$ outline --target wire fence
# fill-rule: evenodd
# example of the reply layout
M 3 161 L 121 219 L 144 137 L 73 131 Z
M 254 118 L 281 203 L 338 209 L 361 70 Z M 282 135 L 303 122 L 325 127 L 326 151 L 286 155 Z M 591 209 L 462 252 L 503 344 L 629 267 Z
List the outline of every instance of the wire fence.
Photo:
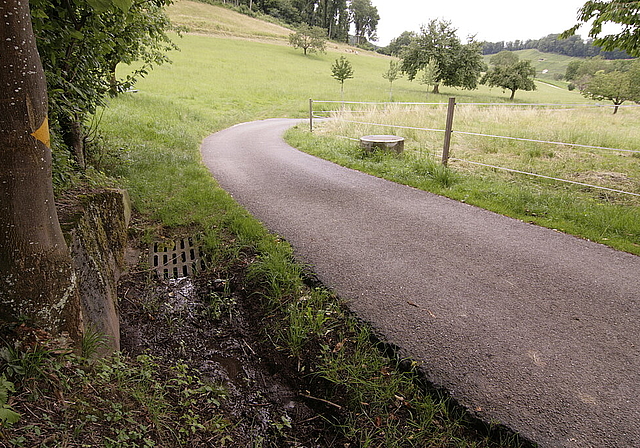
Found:
M 489 134 L 453 130 L 452 126 L 455 106 L 541 107 L 568 110 L 582 108 L 589 108 L 614 107 L 614 106 L 595 104 L 556 104 L 550 103 L 546 104 L 528 103 L 456 103 L 454 98 L 450 98 L 449 103 L 398 103 L 339 101 L 309 100 L 309 110 L 310 130 L 313 131 L 313 118 L 327 118 L 315 114 L 314 104 L 342 104 L 342 109 L 334 111 L 321 111 L 330 114 L 345 112 L 344 105 L 366 105 L 373 106 L 384 105 L 386 110 L 391 107 L 412 106 L 447 106 L 447 126 L 443 129 L 386 124 L 381 123 L 341 119 L 342 122 L 379 127 L 445 133 L 445 139 L 442 152 L 442 161 L 445 165 L 452 160 L 509 172 L 571 184 L 633 196 L 640 197 L 638 193 L 550 176 L 489 164 L 457 158 L 449 157 L 450 141 L 451 134 L 465 135 L 488 138 L 571 147 L 621 152 L 625 153 L 640 154 L 640 150 L 626 149 L 584 144 Z M 360 111 L 345 110 L 350 113 L 357 112 L 370 112 L 370 110 Z M 640 107 L 639 105 L 620 106 L 621 107 Z M 359 140 L 354 138 L 339 136 L 351 140 Z

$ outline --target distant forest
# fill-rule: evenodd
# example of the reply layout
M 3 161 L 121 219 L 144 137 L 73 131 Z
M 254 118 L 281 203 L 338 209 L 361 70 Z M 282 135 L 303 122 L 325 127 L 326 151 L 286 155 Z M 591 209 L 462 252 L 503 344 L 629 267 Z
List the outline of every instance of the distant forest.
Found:
M 345 42 L 350 42 L 349 32 L 353 23 L 356 41 L 363 44 L 376 39 L 376 33 L 379 16 L 376 7 L 371 4 L 371 0 L 198 0 L 205 3 L 220 4 L 233 7 L 239 12 L 251 15 L 262 13 L 281 20 L 288 24 L 293 25 L 304 23 L 326 29 L 328 39 Z
M 516 40 L 512 42 L 483 42 L 483 52 L 485 55 L 494 54 L 504 50 L 511 51 L 530 49 L 535 49 L 542 52 L 558 54 L 575 57 L 588 57 L 601 56 L 605 59 L 628 59 L 632 58 L 624 51 L 603 51 L 600 47 L 593 45 L 593 41 L 589 39 L 585 41 L 579 36 L 575 35 L 568 38 L 559 40 L 558 38 L 560 34 L 550 34 L 538 40 L 528 40 L 524 41 Z
M 345 42 L 358 43 L 359 46 L 385 54 L 399 56 L 400 52 L 417 33 L 405 32 L 392 41 L 387 47 L 379 47 L 369 42 L 376 39 L 377 24 L 380 18 L 376 7 L 372 5 L 371 0 L 198 0 L 202 2 L 225 5 L 245 14 L 254 16 L 258 13 L 266 14 L 292 25 L 304 23 L 326 29 L 328 39 Z M 483 54 L 487 55 L 499 53 L 504 50 L 513 51 L 529 49 L 536 49 L 542 52 L 558 54 L 575 57 L 587 57 L 601 56 L 605 59 L 630 59 L 629 55 L 623 51 L 603 51 L 600 47 L 593 45 L 593 39 L 585 40 L 576 35 L 558 41 L 559 34 L 550 34 L 542 39 L 519 41 L 483 42 Z M 356 36 L 349 36 L 352 23 L 356 31 Z

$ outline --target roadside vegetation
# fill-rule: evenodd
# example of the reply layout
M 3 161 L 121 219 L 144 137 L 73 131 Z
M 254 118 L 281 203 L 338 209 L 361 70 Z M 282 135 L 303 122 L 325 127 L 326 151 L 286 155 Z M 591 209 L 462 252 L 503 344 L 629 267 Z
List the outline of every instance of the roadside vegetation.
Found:
M 640 194 L 639 153 L 625 152 L 499 139 L 454 133 L 450 155 L 452 159 L 447 168 L 440 165 L 443 133 L 349 123 L 353 121 L 435 129 L 443 128 L 446 107 L 395 106 L 355 112 L 344 111 L 333 114 L 336 119 L 316 124 L 313 135 L 303 125 L 289 132 L 287 138 L 290 144 L 307 152 L 352 168 L 459 200 L 509 216 L 595 241 L 635 254 L 640 254 L 640 197 L 528 176 L 466 163 L 464 160 L 523 171 Z M 467 132 L 588 145 L 637 151 L 636 142 L 640 136 L 635 126 L 640 112 L 637 108 L 625 109 L 617 116 L 612 115 L 609 108 L 568 108 L 481 106 L 458 104 L 455 114 L 455 130 Z M 357 140 L 361 135 L 392 133 L 406 138 L 405 152 L 399 156 L 378 153 L 369 156 L 360 150 Z
M 208 293 L 200 315 L 211 319 L 204 326 L 221 325 L 220 318 L 240 313 L 229 291 L 245 291 L 247 301 L 260 303 L 261 311 L 255 323 L 264 329 L 259 333 L 302 379 L 299 385 L 308 402 L 317 404 L 315 422 L 346 446 L 405 446 L 464 447 L 527 446 L 516 437 L 501 431 L 499 425 L 484 427 L 454 405 L 443 392 L 434 391 L 420 381 L 415 362 L 400 359 L 346 309 L 341 300 L 312 281 L 312 274 L 295 262 L 290 245 L 269 233 L 218 186 L 200 162 L 199 144 L 209 134 L 240 122 L 277 116 L 305 117 L 309 98 L 337 99 L 341 88 L 331 76 L 331 62 L 346 54 L 355 74 L 344 92 L 344 100 L 384 101 L 389 95 L 389 81 L 380 75 L 389 69 L 389 58 L 361 51 L 357 54 L 330 42 L 324 53 L 305 56 L 285 45 L 288 34 L 272 24 L 264 26 L 243 16 L 225 15 L 223 22 L 212 23 L 204 5 L 184 1 L 169 8 L 175 22 L 202 34 L 173 38 L 181 50 L 168 55 L 173 62 L 156 68 L 135 86 L 136 92 L 124 93 L 98 109 L 90 126 L 103 134 L 87 148 L 87 156 L 97 168 L 83 177 L 90 187 L 109 182 L 129 189 L 136 212 L 136 226 L 131 230 L 132 241 L 143 250 L 156 239 L 199 234 L 212 269 L 222 272 L 234 268 L 234 287 Z M 240 432 L 248 417 L 231 417 L 223 411 L 227 394 L 224 386 L 205 377 L 176 352 L 169 356 L 115 354 L 98 362 L 92 358 L 100 344 L 100 335 L 87 335 L 82 354 L 71 354 L 67 343 L 24 325 L 2 331 L 23 341 L 9 344 L 1 352 L 4 376 L 0 380 L 0 446 L 68 446 L 100 443 L 104 446 L 248 446 Z M 314 137 L 298 130 L 289 135 L 292 142 L 304 149 L 317 148 L 343 164 L 360 163 L 358 169 L 405 173 L 395 180 L 410 183 L 416 178 L 429 190 L 486 206 L 499 203 L 503 208 L 519 199 L 514 208 L 531 220 L 576 200 L 565 195 L 558 205 L 528 201 L 532 195 L 554 202 L 537 184 L 528 191 L 510 176 L 480 182 L 464 168 L 444 168 L 427 156 L 438 144 L 414 136 L 404 160 L 379 154 L 363 159 L 348 141 L 329 136 L 330 127 Z M 475 102 L 505 102 L 500 90 L 461 91 L 441 86 L 439 95 L 429 94 L 422 85 L 399 77 L 393 84 L 394 100 L 446 102 L 448 96 Z M 296 422 L 281 414 L 269 420 L 269 439 L 252 440 L 252 446 L 298 446 L 306 440 L 297 439 Z M 538 84 L 537 92 L 518 92 L 519 102 L 588 102 L 577 93 Z M 608 222 L 594 231 L 628 251 L 634 245 L 611 215 L 594 218 Z M 56 185 L 61 192 L 75 177 L 68 159 L 57 153 Z M 144 311 L 153 326 L 163 305 L 150 294 L 131 305 Z M 527 149 L 510 158 L 535 161 L 559 156 Z M 623 220 L 639 221 L 624 202 L 617 212 Z M 235 34 L 239 29 L 256 41 L 220 38 L 220 34 Z M 582 192 L 584 202 L 598 209 L 606 202 Z M 153 275 L 142 275 L 141 282 L 155 288 Z M 498 154 L 488 147 L 479 151 L 490 160 Z M 437 118 L 418 116 L 420 127 Z M 166 318 L 175 329 L 185 322 Z M 507 200 L 490 202 L 487 197 L 507 196 Z M 148 267 L 143 263 L 132 270 L 143 273 Z M 124 74 L 141 67 L 119 67 Z M 463 146 L 455 148 L 454 156 L 462 155 Z M 131 300 L 123 291 L 121 302 Z

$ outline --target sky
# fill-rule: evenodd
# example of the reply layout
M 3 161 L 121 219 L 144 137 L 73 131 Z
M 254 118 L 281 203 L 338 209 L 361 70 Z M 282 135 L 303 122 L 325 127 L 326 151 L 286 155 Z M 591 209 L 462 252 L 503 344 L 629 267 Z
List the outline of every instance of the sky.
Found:
M 377 7 L 380 18 L 377 31 L 378 39 L 377 45 L 384 46 L 404 31 L 419 31 L 422 24 L 426 24 L 432 19 L 445 19 L 451 22 L 453 27 L 458 29 L 458 37 L 465 42 L 468 35 L 476 34 L 476 40 L 492 42 L 537 39 L 553 33 L 560 33 L 576 24 L 577 12 L 587 0 L 538 0 L 534 1 L 510 0 L 371 0 L 372 5 Z

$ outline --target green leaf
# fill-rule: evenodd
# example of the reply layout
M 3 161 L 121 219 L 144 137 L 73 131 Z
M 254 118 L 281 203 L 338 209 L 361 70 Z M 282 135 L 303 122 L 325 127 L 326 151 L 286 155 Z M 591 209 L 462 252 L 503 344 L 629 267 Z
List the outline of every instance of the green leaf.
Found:
M 84 34 L 81 32 L 76 30 L 72 30 L 69 34 L 71 37 L 77 40 L 83 40 L 84 38 Z
M 112 8 L 113 5 L 114 7 L 114 0 L 87 0 L 87 3 L 93 8 L 95 12 L 100 13 L 105 12 Z
M 128 12 L 132 5 L 132 0 L 112 0 L 114 5 L 123 12 Z
M 9 408 L 5 407 L 0 409 L 0 424 L 3 426 L 7 425 L 11 425 L 15 423 L 20 419 L 20 415 Z

